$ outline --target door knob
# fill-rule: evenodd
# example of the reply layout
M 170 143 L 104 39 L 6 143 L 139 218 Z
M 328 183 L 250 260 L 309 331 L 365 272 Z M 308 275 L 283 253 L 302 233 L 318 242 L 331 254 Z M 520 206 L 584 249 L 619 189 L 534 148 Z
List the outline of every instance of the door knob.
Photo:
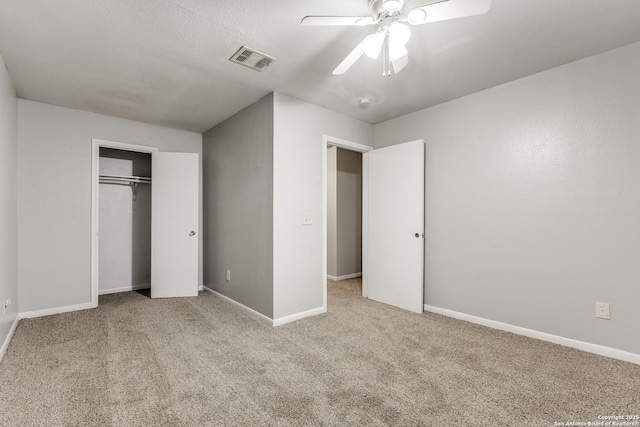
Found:
M 196 235 L 196 231 L 194 230 L 192 230 L 189 234 L 189 236 L 194 236 Z
M 415 237 L 418 238 L 420 237 L 419 233 L 415 233 Z

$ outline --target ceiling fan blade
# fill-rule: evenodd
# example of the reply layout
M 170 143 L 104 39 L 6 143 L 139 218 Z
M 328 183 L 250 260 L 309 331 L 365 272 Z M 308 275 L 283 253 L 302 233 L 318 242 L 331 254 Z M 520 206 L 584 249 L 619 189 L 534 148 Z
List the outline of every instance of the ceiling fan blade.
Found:
M 441 21 L 459 18 L 487 13 L 491 6 L 491 0 L 449 0 L 437 3 L 419 7 L 412 9 L 408 15 L 408 22 L 414 25 Z
M 393 61 L 392 62 L 393 69 L 395 74 L 398 74 L 408 63 L 408 55 L 405 55 Z
M 345 73 L 364 53 L 363 46 L 364 42 L 359 43 L 335 69 L 331 74 L 338 75 Z
M 375 20 L 369 16 L 348 17 L 342 16 L 306 16 L 301 20 L 301 25 L 306 26 L 362 26 L 374 24 Z

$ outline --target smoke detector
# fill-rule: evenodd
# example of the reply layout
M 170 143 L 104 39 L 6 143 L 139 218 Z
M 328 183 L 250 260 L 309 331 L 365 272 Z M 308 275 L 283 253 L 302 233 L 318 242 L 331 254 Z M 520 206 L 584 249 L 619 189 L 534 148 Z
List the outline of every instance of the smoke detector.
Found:
M 277 59 L 253 49 L 242 45 L 229 59 L 230 61 L 247 67 L 260 72 L 266 68 Z

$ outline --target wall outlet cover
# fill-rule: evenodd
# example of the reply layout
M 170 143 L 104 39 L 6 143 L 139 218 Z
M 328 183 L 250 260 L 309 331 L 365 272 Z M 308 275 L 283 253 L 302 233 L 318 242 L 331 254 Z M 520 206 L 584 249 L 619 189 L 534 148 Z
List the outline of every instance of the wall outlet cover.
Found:
M 597 318 L 605 319 L 609 320 L 611 318 L 610 315 L 610 308 L 609 303 L 596 302 L 595 304 L 595 308 L 596 310 L 595 314 Z

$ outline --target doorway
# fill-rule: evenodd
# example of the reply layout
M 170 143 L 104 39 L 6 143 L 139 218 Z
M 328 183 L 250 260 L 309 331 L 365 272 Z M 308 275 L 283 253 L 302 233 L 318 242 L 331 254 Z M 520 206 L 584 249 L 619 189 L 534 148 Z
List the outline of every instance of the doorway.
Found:
M 324 147 L 324 261 L 323 265 L 324 309 L 327 308 L 327 152 L 326 146 L 335 146 L 362 153 L 362 296 L 387 304 L 419 313 L 423 311 L 424 271 L 424 178 L 425 153 L 423 140 L 417 140 L 378 149 L 344 140 L 325 136 L 323 140 Z
M 362 154 L 357 152 L 330 145 L 327 149 L 327 249 L 327 275 L 330 285 L 336 287 L 349 288 L 352 293 L 361 281 L 362 271 Z M 357 293 L 362 294 L 359 288 Z
M 366 226 L 367 210 L 367 154 L 373 147 L 325 135 L 323 139 L 324 171 L 324 251 L 323 275 L 324 297 L 324 305 L 325 311 L 327 306 L 327 279 L 340 280 L 362 277 L 362 295 L 367 297 L 367 273 L 366 248 L 367 230 Z M 336 204 L 338 194 L 332 194 L 331 187 L 337 187 L 337 175 L 331 178 L 328 165 L 334 162 L 337 164 L 338 150 L 342 152 L 352 174 L 347 171 L 345 184 L 349 187 L 343 196 L 346 204 L 351 205 L 346 210 L 351 218 L 343 218 L 343 228 L 349 235 L 341 245 L 346 256 L 341 266 L 336 257 L 329 259 L 332 249 L 334 254 L 338 254 L 336 237 L 340 229 L 337 219 L 338 212 Z M 362 199 L 348 201 L 351 196 Z M 360 172 L 359 176 L 354 176 L 354 170 Z M 359 161 L 358 169 L 353 163 Z

